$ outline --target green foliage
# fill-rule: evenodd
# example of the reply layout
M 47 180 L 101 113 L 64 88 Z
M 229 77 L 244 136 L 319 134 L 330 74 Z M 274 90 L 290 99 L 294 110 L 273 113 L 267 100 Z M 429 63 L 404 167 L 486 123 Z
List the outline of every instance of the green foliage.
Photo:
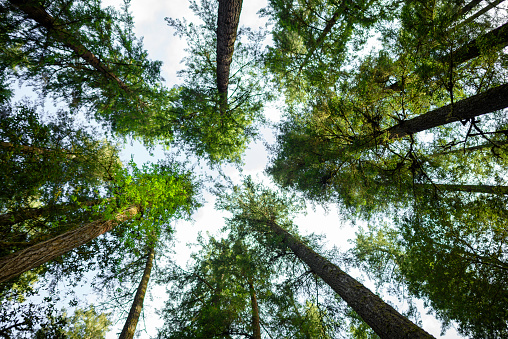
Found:
M 445 329 L 453 320 L 459 324 L 458 329 L 462 334 L 473 337 L 503 337 L 508 329 L 505 307 L 507 297 L 506 284 L 506 271 L 508 267 L 503 255 L 506 251 L 507 239 L 503 221 L 506 217 L 505 197 L 458 193 L 438 200 L 430 197 L 421 200 L 418 208 L 402 218 L 393 227 L 373 227 L 366 233 L 357 234 L 355 255 L 380 285 L 389 284 L 402 291 L 406 285 L 411 296 L 421 298 L 435 310 L 437 316 L 443 320 Z
M 199 24 L 189 23 L 185 20 L 166 18 L 167 24 L 175 30 L 175 34 L 186 39 L 188 56 L 183 60 L 187 67 L 179 72 L 185 84 L 173 87 L 172 91 L 175 95 L 171 110 L 175 113 L 179 122 L 178 139 L 187 147 L 199 155 L 205 155 L 213 163 L 223 159 L 239 162 L 250 140 L 256 137 L 256 124 L 263 121 L 261 113 L 263 106 L 270 97 L 268 90 L 262 87 L 267 85 L 262 80 L 263 72 L 259 66 L 261 62 L 261 44 L 264 39 L 263 33 L 253 31 L 249 28 L 239 28 L 230 70 L 228 108 L 226 112 L 220 113 L 219 96 L 216 80 L 216 31 L 218 7 L 216 2 L 204 0 L 199 2 L 191 1 L 190 7 L 200 20 Z

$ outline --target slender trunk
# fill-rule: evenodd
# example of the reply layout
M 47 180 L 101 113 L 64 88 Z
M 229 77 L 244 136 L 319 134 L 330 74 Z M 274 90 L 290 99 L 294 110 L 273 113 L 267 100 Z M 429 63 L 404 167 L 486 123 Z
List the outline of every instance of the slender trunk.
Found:
M 230 64 L 231 64 L 234 50 L 234 45 L 236 40 L 240 14 L 243 0 L 219 0 L 217 27 L 217 86 L 220 97 L 220 108 L 221 114 L 224 114 L 227 110 L 228 82 L 229 84 Z
M 140 315 L 141 311 L 143 307 L 143 303 L 147 288 L 148 283 L 150 276 L 151 270 L 153 265 L 153 261 L 155 252 L 155 247 L 153 246 L 149 249 L 145 269 L 141 281 L 139 285 L 132 305 L 127 319 L 122 331 L 118 339 L 132 339 L 134 336 L 136 328 Z
M 416 188 L 429 189 L 435 189 L 445 191 L 452 191 L 456 192 L 456 191 L 480 193 L 504 195 L 508 194 L 508 186 L 479 185 L 469 185 L 447 184 L 415 184 Z
M 44 216 L 49 215 L 50 213 L 66 211 L 81 206 L 93 206 L 100 203 L 103 200 L 96 200 L 94 201 L 88 201 L 80 204 L 79 206 L 75 204 L 58 204 L 35 208 L 25 208 L 3 214 L 0 215 L 0 226 L 8 226 L 25 221 L 26 220 L 35 219 Z
M 479 56 L 482 50 L 502 49 L 508 45 L 508 23 L 507 23 L 487 33 L 482 36 L 467 43 L 451 53 L 440 58 L 437 60 L 444 63 L 452 61 L 454 65 L 458 65 Z M 395 91 L 403 91 L 402 82 L 398 81 L 397 82 L 387 87 L 388 88 Z M 483 45 L 483 49 L 479 47 Z
M 453 122 L 472 119 L 481 115 L 485 114 L 508 107 L 508 84 L 504 84 L 481 93 L 454 103 L 434 110 L 402 122 L 387 129 L 380 131 L 375 136 L 359 137 L 354 143 L 360 150 L 370 148 L 388 141 L 397 139 L 423 131 Z
M 479 150 L 483 150 L 489 148 L 492 150 L 494 148 L 500 148 L 503 146 L 508 144 L 508 140 L 504 141 L 495 141 L 495 144 L 491 142 L 487 142 L 487 143 L 476 146 L 474 146 L 463 148 L 455 149 L 447 151 L 442 152 L 434 153 L 429 156 L 433 157 L 436 156 L 454 154 L 458 154 L 460 153 L 465 154 L 473 152 Z
M 260 321 L 258 304 L 256 294 L 254 288 L 252 279 L 249 279 L 249 289 L 251 298 L 252 316 L 252 322 L 253 332 L 252 339 L 261 339 Z
M 76 53 L 76 55 L 86 61 L 91 66 L 106 77 L 116 82 L 121 89 L 128 93 L 130 92 L 130 88 L 121 80 L 104 64 L 95 55 L 79 42 L 79 38 L 71 33 L 62 28 L 65 25 L 57 19 L 53 17 L 46 11 L 44 7 L 38 4 L 38 2 L 30 0 L 9 0 L 10 3 L 18 8 L 26 14 L 30 18 L 34 20 L 49 31 L 52 37 L 66 46 Z
M 381 338 L 391 339 L 404 338 L 433 338 L 432 336 L 403 316 L 392 307 L 386 303 L 359 282 L 341 270 L 335 265 L 308 247 L 274 222 L 266 223 L 274 233 L 281 237 L 281 241 L 292 250 L 295 255 L 303 261 L 337 293 Z
M 79 227 L 15 253 L 11 254 L 0 259 L 0 283 L 15 277 L 24 272 L 37 267 L 56 258 L 69 251 L 82 245 L 111 230 L 120 223 L 133 218 L 140 212 L 139 206 L 131 206 L 115 216 L 113 220 L 98 220 Z
M 465 15 L 469 12 L 481 2 L 483 0 L 473 0 L 466 5 L 460 8 L 455 15 L 456 18 L 458 18 Z
M 315 51 L 323 42 L 326 37 L 330 32 L 337 22 L 341 13 L 344 12 L 344 8 L 342 6 L 336 10 L 333 14 L 329 21 L 328 20 L 326 25 L 322 32 L 316 41 L 307 53 L 304 60 L 300 66 L 299 73 L 307 63 L 312 56 Z
M 454 29 L 456 29 L 476 19 L 491 9 L 495 7 L 500 3 L 504 1 L 505 0 L 496 0 L 489 4 L 473 15 L 469 17 L 455 26 Z M 482 1 L 471 1 L 476 4 L 477 4 Z

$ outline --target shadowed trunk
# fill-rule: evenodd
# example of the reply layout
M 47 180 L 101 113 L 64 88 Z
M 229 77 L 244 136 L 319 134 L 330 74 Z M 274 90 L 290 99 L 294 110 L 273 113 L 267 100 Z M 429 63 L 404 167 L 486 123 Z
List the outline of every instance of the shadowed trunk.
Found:
M 42 242 L 20 251 L 1 258 L 0 259 L 0 283 L 6 281 L 19 275 L 24 272 L 37 267 L 58 257 L 67 252 L 84 244 L 109 231 L 122 222 L 129 220 L 136 216 L 140 211 L 139 206 L 131 206 L 115 216 L 113 220 L 98 220 L 66 232 L 51 239 Z
M 147 288 L 150 277 L 151 270 L 153 265 L 153 261 L 155 252 L 155 247 L 153 246 L 149 249 L 145 269 L 141 281 L 137 289 L 136 294 L 129 313 L 128 317 L 121 333 L 118 339 L 132 339 L 134 336 L 137 324 L 143 307 L 143 303 Z
M 228 107 L 227 101 L 228 97 L 228 87 L 230 70 L 234 49 L 234 45 L 236 40 L 240 14 L 242 6 L 242 0 L 219 0 L 217 27 L 217 86 L 220 97 L 220 111 L 222 115 L 227 111 Z
M 392 307 L 386 303 L 359 282 L 341 270 L 335 265 L 317 253 L 272 221 L 265 223 L 274 233 L 281 237 L 281 241 L 292 250 L 295 255 L 303 261 L 345 301 L 381 338 L 392 339 L 405 338 L 433 338 L 432 336 L 403 316 Z
M 480 193 L 493 194 L 504 195 L 508 194 L 508 186 L 479 185 L 469 185 L 447 184 L 415 184 L 415 187 L 425 189 L 434 189 L 444 191 L 456 191 L 469 192 Z
M 387 129 L 380 131 L 374 136 L 365 136 L 357 138 L 354 144 L 360 150 L 368 148 L 423 131 L 453 122 L 467 120 L 508 107 L 508 84 L 504 84 L 481 93 L 454 103 L 434 110 L 402 122 Z
M 119 87 L 126 92 L 130 93 L 129 87 L 113 73 L 113 71 L 100 61 L 98 57 L 96 56 L 83 45 L 79 41 L 79 37 L 74 35 L 63 28 L 66 25 L 53 17 L 46 11 L 44 7 L 40 5 L 38 1 L 28 0 L 9 0 L 10 3 L 21 10 L 30 18 L 34 20 L 43 27 L 47 29 L 49 34 L 56 40 L 60 42 L 73 51 L 76 55 L 84 60 L 91 66 L 106 77 L 116 82 Z
M 253 279 L 249 279 L 249 289 L 251 298 L 252 316 L 252 322 L 253 332 L 252 339 L 261 339 L 260 320 L 259 313 L 259 309 L 256 295 L 252 280 Z

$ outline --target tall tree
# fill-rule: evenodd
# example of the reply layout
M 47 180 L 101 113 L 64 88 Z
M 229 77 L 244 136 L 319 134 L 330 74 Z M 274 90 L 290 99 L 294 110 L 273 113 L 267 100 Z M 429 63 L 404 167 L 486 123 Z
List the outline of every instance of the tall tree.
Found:
M 243 0 L 220 0 L 218 8 L 217 25 L 217 51 L 216 55 L 217 63 L 217 86 L 220 98 L 220 108 L 221 114 L 225 114 L 228 108 L 227 99 L 228 101 L 228 88 L 230 73 L 230 67 L 233 56 L 242 5 Z
M 314 251 L 310 247 L 287 231 L 281 225 L 291 229 L 292 225 L 289 214 L 291 201 L 280 196 L 269 190 L 260 187 L 247 180 L 241 188 L 236 187 L 233 194 L 222 200 L 222 207 L 233 213 L 230 223 L 236 223 L 238 227 L 247 228 L 252 232 L 256 232 L 263 243 L 270 242 L 277 242 L 281 246 L 288 248 L 322 279 L 351 306 L 354 311 L 382 338 L 405 338 L 409 336 L 417 338 L 431 338 L 433 337 L 403 316 L 356 280 L 341 270 L 337 266 Z
M 145 268 L 140 282 L 138 287 L 128 316 L 119 338 L 122 339 L 132 339 L 134 335 L 141 311 L 143 307 L 143 303 L 149 281 L 154 259 L 155 253 L 155 249 L 153 244 L 148 251 L 147 256 Z
M 114 199 L 110 199 L 95 212 L 95 220 L 83 224 L 55 237 L 0 259 L 3 274 L 2 281 L 7 280 L 25 271 L 52 260 L 65 253 L 84 244 L 109 231 L 121 223 L 127 223 L 129 230 L 125 241 L 129 242 L 129 235 L 135 236 L 137 232 L 149 230 L 154 237 L 160 236 L 164 230 L 157 221 L 189 213 L 198 205 L 195 199 L 195 187 L 189 173 L 183 173 L 176 165 L 158 164 L 140 170 L 133 166 L 131 175 L 126 171 L 115 179 L 115 185 L 111 189 Z M 134 217 L 142 215 L 141 220 L 135 220 Z

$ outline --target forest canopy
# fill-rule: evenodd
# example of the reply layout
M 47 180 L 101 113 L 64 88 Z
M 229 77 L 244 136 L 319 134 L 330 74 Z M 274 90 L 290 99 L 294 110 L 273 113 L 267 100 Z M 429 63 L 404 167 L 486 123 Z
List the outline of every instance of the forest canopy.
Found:
M 505 1 L 451 0 L 268 0 L 261 5 L 235 0 L 192 0 L 169 4 L 138 1 L 30 0 L 0 0 L 0 300 L 0 338 L 92 338 L 121 337 L 260 339 L 265 338 L 429 338 L 446 334 L 474 338 L 508 338 L 508 208 L 508 115 L 508 5 Z M 159 325 L 145 321 L 155 308 Z M 331 210 L 323 225 L 317 215 Z M 137 145 L 131 156 L 125 153 L 131 143 Z M 86 301 L 86 290 L 92 290 L 94 297 Z M 345 228 L 351 228 L 355 234 L 348 239 Z M 134 161 L 143 152 L 149 160 Z M 441 325 L 432 327 L 428 314 Z

